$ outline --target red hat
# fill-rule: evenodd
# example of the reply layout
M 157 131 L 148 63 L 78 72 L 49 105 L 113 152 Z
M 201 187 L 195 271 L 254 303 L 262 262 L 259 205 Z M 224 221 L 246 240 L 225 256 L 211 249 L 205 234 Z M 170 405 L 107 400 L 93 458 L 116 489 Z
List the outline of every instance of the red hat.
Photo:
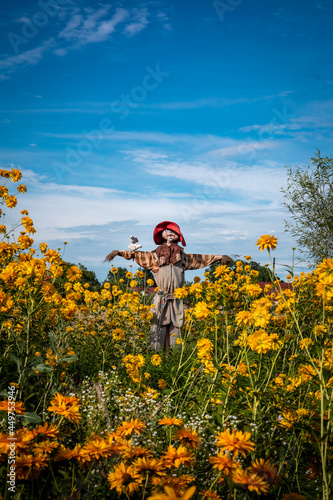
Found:
M 169 229 L 173 231 L 178 235 L 183 246 L 186 246 L 186 243 L 178 225 L 176 223 L 169 221 L 163 221 L 156 226 L 153 235 L 153 237 L 155 244 L 160 245 L 164 243 L 164 240 L 162 236 L 162 232 L 166 229 Z

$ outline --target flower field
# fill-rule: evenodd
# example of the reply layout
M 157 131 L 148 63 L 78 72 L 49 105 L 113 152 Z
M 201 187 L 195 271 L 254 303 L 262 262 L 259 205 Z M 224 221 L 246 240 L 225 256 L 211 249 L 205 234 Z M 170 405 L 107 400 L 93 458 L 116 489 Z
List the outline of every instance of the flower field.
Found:
M 142 271 L 128 272 L 125 279 L 117 279 L 117 268 L 112 268 L 112 282 L 105 282 L 99 292 L 82 283 L 82 273 L 78 266 L 67 266 L 59 252 L 42 243 L 37 250 L 33 248 L 35 228 L 27 212 L 23 209 L 17 226 L 11 229 L 1 224 L 0 307 L 1 330 L 0 343 L 1 396 L 0 401 L 0 499 L 148 499 L 152 500 L 191 499 L 239 500 L 257 498 L 292 500 L 333 498 L 332 477 L 333 440 L 332 435 L 333 356 L 332 330 L 333 314 L 333 260 L 325 259 L 312 273 L 289 276 L 290 287 L 282 290 L 277 279 L 263 291 L 257 283 L 257 272 L 251 269 L 249 256 L 236 264 L 236 271 L 222 265 L 215 268 L 213 278 L 195 278 L 193 283 L 174 292 L 186 305 L 186 321 L 182 339 L 167 357 L 151 348 L 149 338 L 152 313 L 149 296 L 135 290 L 143 277 Z M 4 183 L 0 188 L 3 210 L 16 209 L 17 197 L 11 193 L 21 178 L 20 172 L 14 169 L 0 171 Z M 264 235 L 256 242 L 260 250 L 270 253 L 277 245 L 276 237 Z M 23 194 L 27 188 L 19 183 L 16 194 Z

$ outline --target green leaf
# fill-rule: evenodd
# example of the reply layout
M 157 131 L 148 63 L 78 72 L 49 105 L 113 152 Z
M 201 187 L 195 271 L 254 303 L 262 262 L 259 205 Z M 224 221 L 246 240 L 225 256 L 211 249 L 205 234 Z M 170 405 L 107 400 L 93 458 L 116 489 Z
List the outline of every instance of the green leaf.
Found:
M 5 397 L 9 398 L 8 397 L 8 392 L 6 390 L 2 390 L 1 392 L 0 390 L 0 396 Z
M 35 366 L 35 370 L 36 370 L 43 373 L 44 372 L 52 372 L 54 370 L 53 367 L 45 365 L 41 363 Z
M 77 357 L 74 353 L 74 355 L 69 355 L 62 358 L 61 357 L 60 363 L 67 362 L 73 362 L 77 360 L 78 359 L 78 355 Z
M 50 344 L 51 348 L 54 354 L 57 356 L 59 355 L 59 352 L 56 343 L 56 339 L 54 334 L 52 333 L 49 334 Z
M 41 417 L 39 416 L 35 413 L 31 412 L 28 412 L 23 415 L 17 415 L 17 417 L 19 417 L 28 422 L 29 423 L 37 423 L 41 422 Z
M 21 363 L 19 359 L 11 352 L 8 353 L 8 354 L 11 360 L 12 359 L 17 365 L 17 369 L 20 374 L 21 372 Z

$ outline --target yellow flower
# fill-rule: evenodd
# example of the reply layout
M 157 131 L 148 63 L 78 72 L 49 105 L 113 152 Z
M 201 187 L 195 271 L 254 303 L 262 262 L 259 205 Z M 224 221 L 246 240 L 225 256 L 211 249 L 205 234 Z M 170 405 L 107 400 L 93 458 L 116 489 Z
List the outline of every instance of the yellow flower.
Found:
M 157 399 L 159 395 L 159 393 L 155 390 L 151 388 L 147 388 L 147 389 L 144 393 L 140 394 L 145 398 L 153 399 Z
M 8 194 L 8 188 L 5 186 L 0 186 L 0 196 L 1 198 L 5 198 Z
M 158 387 L 163 390 L 167 385 L 165 380 L 163 379 L 159 379 L 158 383 Z
M 253 258 L 249 255 L 245 255 L 247 256 L 244 256 L 245 260 L 249 261 Z
M 135 280 L 131 280 L 130 285 L 131 288 L 134 288 L 138 286 L 138 282 Z
M 217 267 L 216 268 L 214 272 L 214 276 L 217 278 L 219 278 L 225 275 L 229 274 L 230 270 L 227 265 L 221 265 Z
M 173 294 L 176 299 L 180 299 L 184 298 L 188 295 L 188 291 L 183 287 L 181 288 L 176 288 L 173 293 Z
M 322 263 L 318 265 L 314 273 L 316 274 L 321 282 L 326 284 L 331 285 L 333 284 L 333 259 L 324 259 Z
M 112 331 L 112 335 L 114 340 L 119 341 L 123 339 L 125 335 L 125 334 L 124 330 L 120 328 L 117 328 Z
M 45 253 L 47 250 L 47 244 L 45 243 L 40 243 L 39 247 L 42 253 Z
M 162 360 L 161 356 L 157 354 L 153 354 L 155 355 L 152 355 L 151 359 L 151 363 L 155 366 L 159 366 L 161 364 Z
M 22 175 L 20 171 L 20 170 L 12 168 L 10 176 L 12 178 L 13 182 L 17 182 L 21 179 Z
M 244 289 L 247 294 L 253 297 L 256 297 L 262 293 L 262 289 L 261 289 L 260 285 L 256 284 L 248 284 L 244 286 Z
M 239 326 L 245 326 L 250 325 L 253 323 L 253 319 L 252 314 L 248 311 L 241 311 L 237 313 L 235 318 L 236 320 L 236 324 Z
M 193 313 L 196 318 L 200 320 L 206 319 L 210 313 L 210 311 L 207 306 L 207 304 L 203 301 L 201 301 L 196 304 L 193 310 Z
M 22 184 L 21 183 L 18 187 L 17 185 L 17 191 L 21 193 L 25 193 L 27 190 L 26 186 Z
M 7 195 L 5 199 L 6 206 L 9 208 L 14 208 L 16 206 L 17 202 L 17 198 L 13 195 Z
M 299 346 L 303 351 L 305 348 L 309 348 L 312 345 L 314 344 L 313 340 L 309 338 L 305 338 L 299 342 Z
M 326 327 L 323 325 L 316 325 L 313 330 L 313 334 L 316 336 L 321 335 L 319 336 L 323 335 L 324 332 L 327 332 L 327 327 Z
M 277 239 L 275 236 L 267 235 L 262 235 L 257 241 L 256 246 L 260 247 L 258 249 L 262 251 L 266 249 L 269 250 L 273 250 L 276 248 L 277 244 Z
M 147 281 L 147 285 L 151 287 L 154 286 L 154 281 L 152 279 L 148 279 Z

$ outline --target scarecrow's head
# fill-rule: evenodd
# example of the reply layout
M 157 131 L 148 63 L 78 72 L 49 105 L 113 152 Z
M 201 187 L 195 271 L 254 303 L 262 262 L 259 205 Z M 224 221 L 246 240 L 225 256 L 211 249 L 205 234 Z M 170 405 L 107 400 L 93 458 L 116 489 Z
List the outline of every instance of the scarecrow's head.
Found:
M 159 245 L 163 244 L 164 242 L 175 243 L 180 241 L 184 247 L 186 244 L 183 236 L 178 225 L 176 223 L 169 221 L 163 221 L 156 226 L 154 231 L 153 238 L 155 243 Z

